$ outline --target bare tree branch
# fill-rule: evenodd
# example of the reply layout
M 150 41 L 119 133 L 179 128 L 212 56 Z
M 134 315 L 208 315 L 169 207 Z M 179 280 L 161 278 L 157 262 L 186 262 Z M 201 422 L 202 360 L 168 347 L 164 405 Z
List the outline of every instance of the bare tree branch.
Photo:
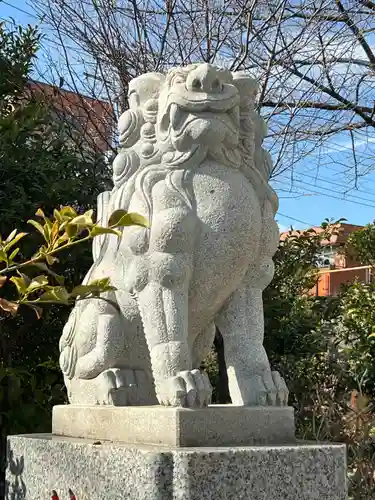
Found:
M 375 56 L 369 45 L 366 40 L 361 31 L 349 15 L 340 0 L 336 0 L 336 3 L 339 10 L 343 15 L 345 22 L 356 37 L 361 45 L 371 63 L 372 68 L 375 68 Z
M 109 103 L 117 113 L 125 110 L 128 82 L 137 74 L 148 71 L 164 71 L 172 66 L 204 60 L 236 70 L 247 70 L 260 81 L 258 108 L 267 120 L 269 131 L 266 141 L 274 159 L 274 176 L 298 168 L 313 151 L 317 167 L 325 144 L 333 138 L 353 145 L 355 151 L 345 168 L 351 169 L 354 179 L 373 168 L 375 155 L 369 147 L 359 150 L 355 145 L 375 141 L 375 67 L 373 34 L 374 28 L 374 2 L 370 0 L 305 0 L 296 3 L 291 0 L 225 0 L 69 0 L 34 0 L 34 7 L 49 25 L 53 33 L 48 39 L 54 39 L 53 50 L 61 53 L 61 68 L 54 68 L 57 78 L 64 76 L 65 86 Z

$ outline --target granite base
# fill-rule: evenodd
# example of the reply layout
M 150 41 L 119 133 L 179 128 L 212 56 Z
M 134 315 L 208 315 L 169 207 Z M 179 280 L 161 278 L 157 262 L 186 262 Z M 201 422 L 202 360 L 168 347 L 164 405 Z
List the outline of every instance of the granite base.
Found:
M 61 499 L 68 499 L 68 488 L 72 490 L 78 500 L 282 500 L 347 500 L 346 467 L 346 450 L 344 445 L 324 444 L 301 444 L 286 446 L 191 448 L 178 448 L 155 446 L 134 446 L 44 435 L 8 437 L 7 498 L 18 500 L 49 500 L 52 488 L 57 491 Z

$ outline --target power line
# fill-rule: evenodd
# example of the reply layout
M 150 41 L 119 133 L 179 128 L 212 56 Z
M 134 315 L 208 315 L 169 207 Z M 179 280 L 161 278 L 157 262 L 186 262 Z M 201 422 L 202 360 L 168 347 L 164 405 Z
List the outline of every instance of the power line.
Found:
M 339 197 L 331 195 L 326 195 L 343 201 L 348 201 L 353 203 L 357 203 L 359 205 L 368 206 L 374 208 L 375 208 L 375 205 L 366 204 L 358 201 L 356 199 L 370 202 L 374 202 L 374 200 L 369 199 L 354 195 L 349 194 L 348 197 L 355 198 L 355 200 L 348 199 L 345 195 L 345 193 L 322 186 L 321 186 L 303 181 L 304 180 L 295 179 L 295 182 L 302 184 L 302 186 L 310 186 L 314 188 L 322 189 L 331 193 L 334 193 L 339 194 L 344 196 L 340 197 Z M 318 191 L 321 195 L 325 194 Z M 305 189 L 307 189 L 311 191 L 311 189 L 307 188 Z
M 337 165 L 328 164 L 330 165 L 322 165 L 324 166 L 330 170 L 331 170 L 340 174 L 344 174 L 347 172 L 341 168 Z M 368 171 L 365 175 L 361 174 L 358 175 L 359 180 L 360 179 L 364 179 L 369 183 L 375 184 L 375 180 L 367 178 L 369 177 L 367 176 L 371 173 L 369 172 Z
M 331 194 L 324 193 L 318 190 L 314 190 L 304 186 L 311 186 L 315 188 L 322 189 L 329 191 L 330 193 L 343 194 L 339 191 L 329 189 L 322 186 L 318 186 L 295 179 L 293 182 L 296 183 L 302 184 L 303 188 L 310 192 L 320 196 L 324 196 L 342 201 L 346 201 L 355 204 L 368 207 L 375 209 L 375 205 L 371 205 L 367 203 L 363 203 L 358 201 L 352 200 L 348 198 L 335 196 Z M 274 178 L 274 182 L 282 182 Z M 350 195 L 348 196 L 355 197 L 354 195 Z M 362 198 L 356 197 L 360 200 Z M 371 201 L 370 199 L 366 201 Z
M 370 190 L 369 191 L 365 191 L 358 189 L 356 189 L 357 192 L 367 194 L 371 196 L 371 198 L 364 197 L 353 194 L 350 193 L 351 189 L 349 189 L 345 192 L 330 189 L 326 187 L 317 185 L 316 183 L 313 184 L 297 178 L 290 179 L 292 186 L 294 182 L 298 182 L 302 184 L 306 184 L 307 186 L 311 186 L 315 187 L 332 192 L 343 195 L 343 199 L 348 201 L 346 197 L 347 196 L 372 203 L 375 203 L 375 199 L 373 197 L 375 193 Z M 316 179 L 318 182 L 322 182 L 328 184 L 337 186 L 345 189 L 348 187 L 340 183 L 334 181 L 328 178 L 319 176 L 319 177 L 309 175 L 304 173 L 293 174 L 302 177 L 307 177 L 312 179 Z M 290 188 L 289 190 L 290 194 L 292 192 Z M 275 180 L 277 182 L 281 182 L 276 179 Z M 286 182 L 287 178 L 283 181 Z
M 318 181 L 339 186 L 339 187 L 344 188 L 348 189 L 348 192 L 351 190 L 355 189 L 355 191 L 361 193 L 370 195 L 375 195 L 375 192 L 372 190 L 364 190 L 356 188 L 348 188 L 348 186 L 335 181 L 327 177 L 310 175 L 304 172 L 299 174 L 299 172 L 295 174 L 298 175 L 302 177 L 307 177 L 314 180 L 314 179 Z M 366 198 L 359 197 L 357 198 L 362 199 L 366 201 L 374 201 L 375 203 L 375 200 L 370 199 Z M 348 194 L 350 195 L 348 196 L 353 196 L 357 197 L 357 195 Z

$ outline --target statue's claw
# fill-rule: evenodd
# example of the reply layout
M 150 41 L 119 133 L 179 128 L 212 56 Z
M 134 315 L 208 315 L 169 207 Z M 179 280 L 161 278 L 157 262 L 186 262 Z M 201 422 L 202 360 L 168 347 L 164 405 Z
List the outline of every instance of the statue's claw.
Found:
M 276 388 L 276 404 L 279 406 L 287 406 L 288 404 L 289 395 L 289 391 L 285 381 L 277 371 L 273 371 L 272 373 L 271 371 L 272 378 Z
M 249 406 L 286 406 L 288 402 L 289 391 L 284 380 L 277 371 L 272 371 L 267 370 L 261 375 L 254 375 L 248 380 L 246 393 L 242 404 Z
M 122 406 L 131 405 L 133 400 L 135 399 L 136 392 L 138 388 L 136 371 L 131 369 L 124 369 L 115 368 L 104 371 L 98 378 L 98 385 L 97 394 L 98 404 L 103 405 L 109 405 Z
M 207 406 L 211 402 L 212 388 L 207 374 L 196 369 L 189 371 L 182 371 L 172 378 L 156 383 L 157 397 L 160 404 L 165 406 L 169 406 L 193 408 L 202 408 Z

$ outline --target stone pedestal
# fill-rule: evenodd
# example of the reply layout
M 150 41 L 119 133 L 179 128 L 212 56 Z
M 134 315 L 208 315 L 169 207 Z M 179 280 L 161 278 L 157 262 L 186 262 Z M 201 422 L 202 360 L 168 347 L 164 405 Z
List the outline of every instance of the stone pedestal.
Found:
M 294 411 L 292 407 L 243 407 L 231 405 L 213 405 L 203 409 L 192 409 L 155 406 L 132 406 L 126 407 L 65 405 L 53 407 L 52 431 L 54 435 L 120 442 L 129 444 L 160 445 L 179 447 L 202 446 L 235 446 L 269 444 L 291 444 L 295 443 Z
M 346 448 L 342 445 L 298 443 L 294 436 L 293 408 L 284 407 L 243 407 L 214 405 L 203 410 L 191 410 L 182 408 L 86 406 L 67 405 L 53 408 L 53 435 L 10 436 L 8 443 L 7 485 L 9 498 L 32 500 L 48 500 L 53 489 L 58 492 L 61 500 L 68 498 L 67 493 L 69 488 L 75 493 L 77 500 L 323 500 L 347 500 L 346 471 Z
M 235 447 L 197 447 L 183 448 L 160 446 L 129 445 L 107 442 L 98 443 L 94 441 L 46 435 L 10 437 L 8 441 L 7 498 L 31 500 L 49 500 L 52 488 L 57 491 L 61 500 L 68 499 L 68 488 L 72 489 L 78 500 L 343 500 L 347 500 L 346 475 L 346 451 L 344 445 L 316 444 L 306 444 Z

